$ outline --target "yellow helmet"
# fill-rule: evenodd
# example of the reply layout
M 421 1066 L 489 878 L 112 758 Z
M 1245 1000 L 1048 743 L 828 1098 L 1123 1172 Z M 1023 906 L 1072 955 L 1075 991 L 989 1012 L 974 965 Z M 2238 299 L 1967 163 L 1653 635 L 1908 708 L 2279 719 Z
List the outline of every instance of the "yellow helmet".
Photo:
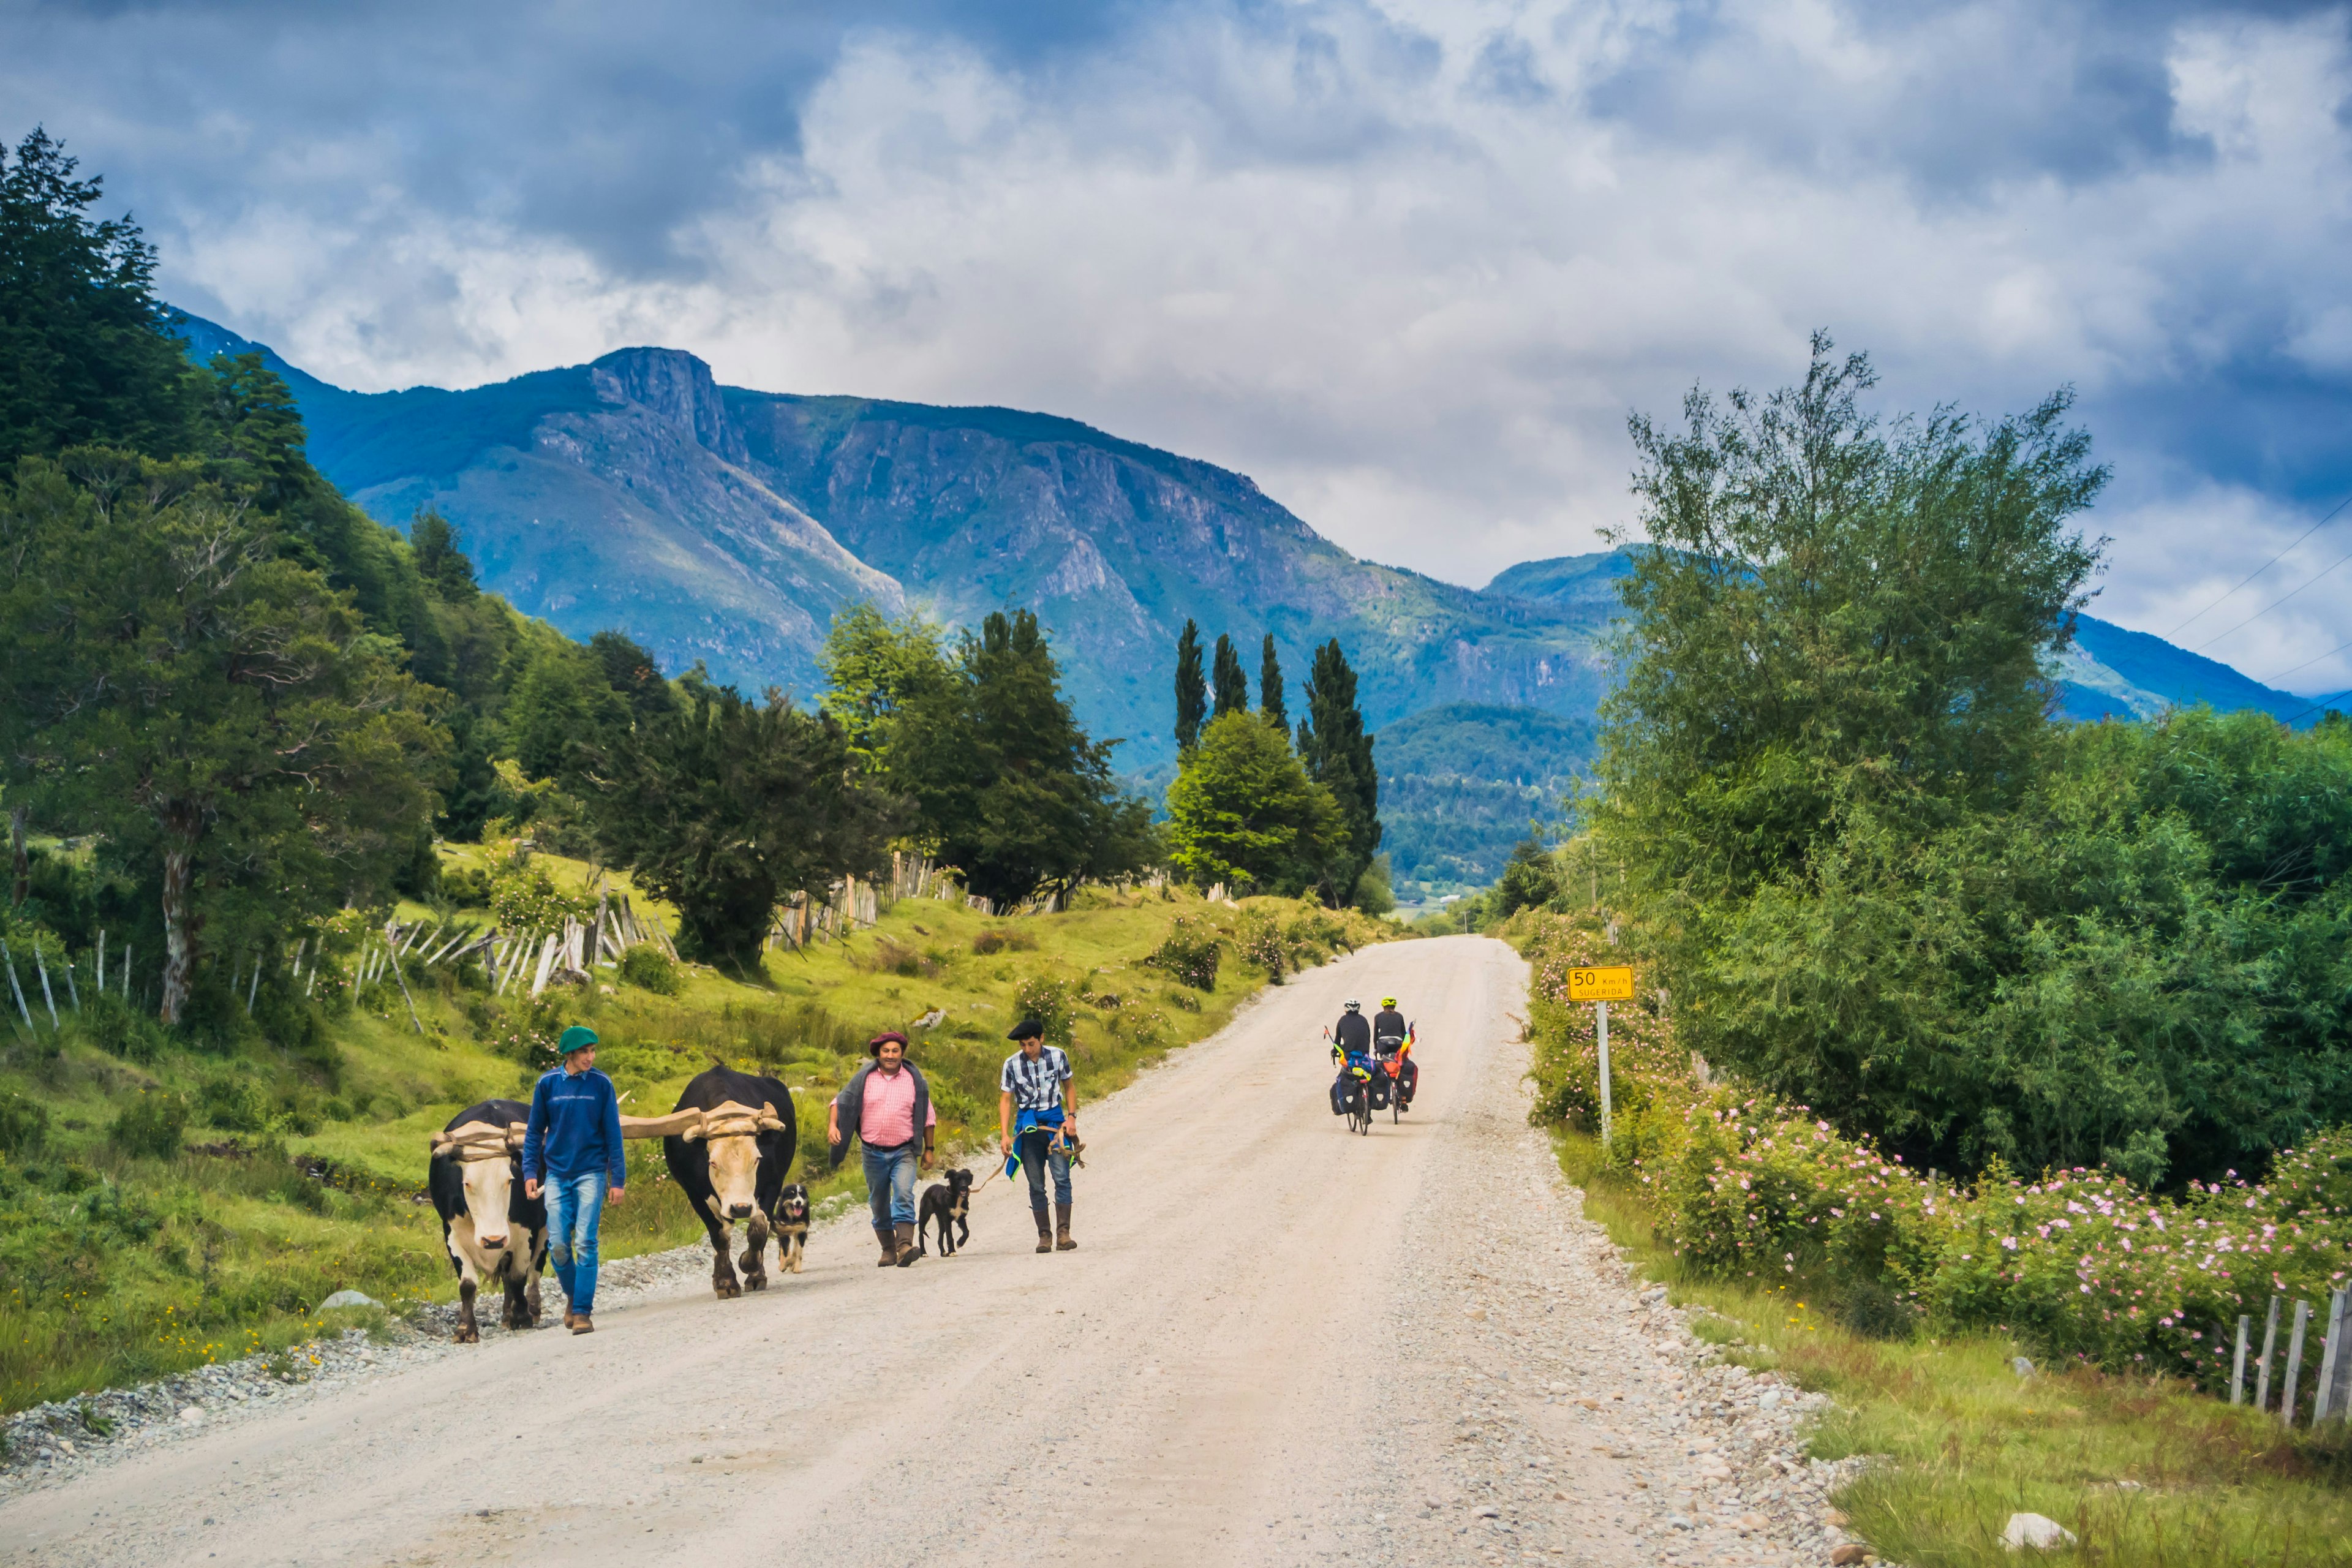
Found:
M 1381 1005 L 1385 1008 L 1394 1008 L 1397 1005 L 1397 999 L 1393 996 L 1385 996 L 1381 998 Z

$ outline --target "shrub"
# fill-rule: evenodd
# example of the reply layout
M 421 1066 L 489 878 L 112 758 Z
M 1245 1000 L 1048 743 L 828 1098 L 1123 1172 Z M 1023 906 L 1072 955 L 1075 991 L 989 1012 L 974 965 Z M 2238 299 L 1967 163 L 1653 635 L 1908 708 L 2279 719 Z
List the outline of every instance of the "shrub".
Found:
M 1160 944 L 1141 962 L 1161 969 L 1186 984 L 1205 992 L 1214 988 L 1221 959 L 1223 939 L 1214 929 L 1179 915 L 1172 921 L 1169 932 Z
M 1013 999 L 1015 1013 L 1024 1018 L 1034 1017 L 1044 1025 L 1047 1042 L 1066 1047 L 1071 1042 L 1076 1007 L 1076 989 L 1067 982 L 1045 975 L 1025 977 L 1016 987 Z
M 987 955 L 1003 952 L 1034 950 L 1036 943 L 1034 936 L 1023 931 L 992 928 L 976 934 L 971 946 L 975 954 Z
M 110 1129 L 110 1141 L 123 1153 L 136 1157 L 165 1159 L 177 1155 L 190 1114 L 186 1101 L 178 1095 L 160 1089 L 145 1091 L 123 1109 Z
M 677 964 L 662 951 L 649 943 L 639 943 L 628 948 L 618 962 L 617 973 L 622 981 L 658 995 L 675 996 L 684 989 L 684 982 Z
M 856 959 L 858 967 L 872 973 L 896 974 L 907 978 L 935 977 L 940 972 L 940 965 L 915 949 L 907 946 L 887 936 L 878 937 L 870 951 Z
M 2272 1294 L 2322 1302 L 2352 1274 L 2352 1128 L 2325 1133 L 2279 1155 L 2265 1184 L 2191 1184 L 2183 1199 L 2155 1197 L 2113 1170 L 2060 1169 L 2021 1182 L 1994 1161 L 1972 1190 L 1913 1169 L 1867 1139 L 1850 1137 L 1810 1111 L 1712 1081 L 1675 1043 L 1671 1017 L 1633 1005 L 1612 1010 L 1612 1080 L 1616 1116 L 1604 1160 L 1647 1188 L 1659 1237 L 1693 1269 L 1738 1279 L 1807 1279 L 1833 1297 L 1854 1327 L 1885 1334 L 1920 1325 L 2013 1331 L 2049 1352 L 2121 1371 L 2168 1371 L 2218 1390 L 2230 1377 L 2231 1324 L 2242 1313 L 2261 1319 Z M 1597 1083 L 1590 1007 L 1565 1003 L 1566 969 L 1612 958 L 1588 923 L 1547 915 L 1518 928 L 1537 971 L 1531 999 L 1538 1121 L 1591 1114 Z
M 247 1073 L 221 1073 L 207 1079 L 198 1089 L 197 1109 L 205 1123 L 231 1131 L 259 1132 L 268 1124 L 271 1107 L 258 1081 Z
M 80 1024 L 93 1044 L 108 1053 L 136 1063 L 152 1063 L 161 1054 L 166 1038 L 160 1025 L 144 1016 L 112 992 L 85 997 Z
M 19 1158 L 37 1152 L 46 1142 L 49 1121 L 47 1108 L 27 1097 L 12 1091 L 0 1091 L 0 1153 Z
M 1235 945 L 1241 958 L 1264 969 L 1272 984 L 1280 984 L 1290 965 L 1291 945 L 1275 918 L 1265 910 L 1255 909 L 1244 913 L 1235 931 Z

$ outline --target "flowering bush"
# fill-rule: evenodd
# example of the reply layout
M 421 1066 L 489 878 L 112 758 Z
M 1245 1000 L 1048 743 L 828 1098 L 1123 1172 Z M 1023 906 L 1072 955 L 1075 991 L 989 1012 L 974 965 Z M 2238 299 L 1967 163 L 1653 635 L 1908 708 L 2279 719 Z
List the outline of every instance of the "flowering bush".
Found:
M 2271 1294 L 2312 1300 L 2315 1310 L 2352 1276 L 2352 1128 L 2333 1130 L 2278 1156 L 2267 1181 L 2195 1186 L 2180 1199 L 2154 1196 L 2108 1170 L 2063 1170 L 2021 1182 L 1995 1162 L 1970 1190 L 1923 1173 L 1805 1111 L 1713 1083 L 1675 1044 L 1670 1015 L 1631 1006 L 1612 1010 L 1612 1089 L 1617 1114 L 1605 1160 L 1653 1193 L 1659 1235 L 1685 1260 L 1710 1272 L 1761 1279 L 1806 1273 L 1894 1303 L 1899 1320 L 1937 1328 L 2001 1328 L 2055 1353 L 2120 1370 L 2166 1370 L 2215 1389 L 2228 1384 L 2236 1318 L 2263 1315 Z M 1538 1120 L 1597 1120 L 1597 1062 L 1591 1007 L 1566 1002 L 1566 970 L 1609 960 L 1603 934 L 1589 921 L 1546 915 L 1517 928 L 1535 971 L 1530 1018 Z

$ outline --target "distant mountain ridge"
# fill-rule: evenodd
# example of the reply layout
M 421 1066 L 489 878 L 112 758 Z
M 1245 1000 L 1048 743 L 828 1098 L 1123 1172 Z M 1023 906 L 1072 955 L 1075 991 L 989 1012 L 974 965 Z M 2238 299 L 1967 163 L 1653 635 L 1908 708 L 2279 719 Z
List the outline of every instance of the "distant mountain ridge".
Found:
M 1360 672 L 1361 699 L 1375 726 L 1438 702 L 1487 702 L 1589 715 L 1603 687 L 1594 619 L 1359 560 L 1323 538 L 1243 476 L 1042 414 L 720 388 L 699 360 L 675 350 L 635 349 L 462 393 L 426 388 L 373 395 L 337 390 L 214 324 L 190 318 L 184 330 L 194 353 L 261 351 L 289 378 L 310 430 L 312 461 L 374 517 L 401 527 L 419 507 L 436 507 L 457 525 L 487 585 L 574 635 L 621 626 L 674 668 L 702 659 L 722 679 L 808 691 L 817 680 L 814 657 L 834 609 L 866 598 L 892 610 L 919 602 L 955 626 L 1012 603 L 1034 608 L 1056 640 L 1079 712 L 1095 732 L 1127 738 L 1121 766 L 1149 771 L 1172 756 L 1169 654 L 1186 617 L 1250 645 L 1270 631 L 1295 676 L 1316 643 L 1339 636 Z
M 313 463 L 368 512 L 397 527 L 430 506 L 457 524 L 484 584 L 576 637 L 616 626 L 644 643 L 673 671 L 697 663 L 750 690 L 773 684 L 806 696 L 819 681 L 814 657 L 837 608 L 867 600 L 893 612 L 916 605 L 964 627 L 1010 603 L 1034 608 L 1055 640 L 1078 713 L 1095 734 L 1124 738 L 1122 771 L 1162 780 L 1172 766 L 1171 648 L 1184 619 L 1236 637 L 1254 671 L 1258 638 L 1271 631 L 1295 681 L 1315 644 L 1338 636 L 1360 673 L 1361 700 L 1375 731 L 1394 730 L 1395 754 L 1378 753 L 1397 806 L 1395 848 L 1432 882 L 1471 883 L 1497 871 L 1522 810 L 1582 765 L 1608 676 L 1604 643 L 1626 557 L 1608 552 L 1522 563 L 1476 590 L 1352 557 L 1238 474 L 1042 413 L 726 388 L 686 352 L 639 347 L 473 389 L 357 393 L 332 386 L 213 322 L 184 319 L 192 353 L 259 352 L 288 382 L 304 413 Z M 2054 674 L 2068 717 L 2138 717 L 2199 700 L 2293 716 L 2308 704 L 2157 638 L 2087 617 Z M 1453 759 L 1506 769 L 1477 778 Z

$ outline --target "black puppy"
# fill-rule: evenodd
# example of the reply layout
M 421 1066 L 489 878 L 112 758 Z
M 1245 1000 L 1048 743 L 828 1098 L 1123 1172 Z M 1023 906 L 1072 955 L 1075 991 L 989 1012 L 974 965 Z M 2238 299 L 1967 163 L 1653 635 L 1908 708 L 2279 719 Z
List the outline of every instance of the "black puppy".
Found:
M 803 1254 L 808 1229 L 810 1213 L 807 1190 L 803 1184 L 793 1183 L 782 1187 L 775 1205 L 773 1234 L 777 1242 L 779 1270 L 796 1274 L 803 1271 Z
M 969 1240 L 968 1214 L 973 1182 L 971 1171 L 953 1168 L 943 1173 L 945 1180 L 926 1189 L 920 1203 L 918 1226 L 919 1251 L 927 1253 L 927 1228 L 936 1224 L 941 1257 L 949 1257 Z M 961 1234 L 950 1236 L 950 1222 Z

